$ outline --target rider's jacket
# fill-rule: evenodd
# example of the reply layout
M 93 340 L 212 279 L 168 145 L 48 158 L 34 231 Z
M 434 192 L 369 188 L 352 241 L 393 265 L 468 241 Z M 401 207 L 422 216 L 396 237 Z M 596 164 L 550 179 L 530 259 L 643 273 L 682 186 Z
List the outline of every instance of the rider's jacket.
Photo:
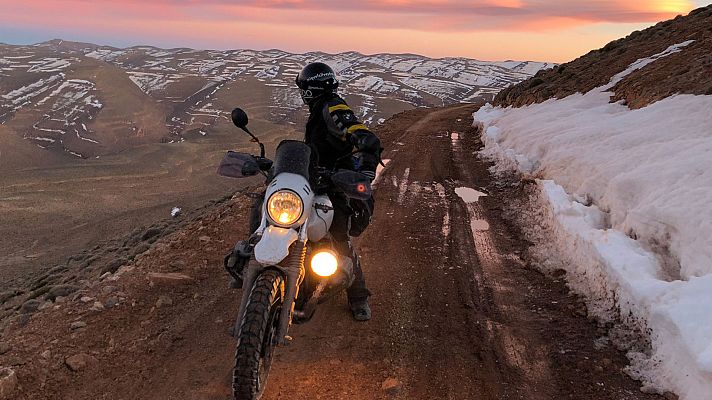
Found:
M 331 94 L 310 104 L 310 116 L 306 125 L 305 142 L 313 148 L 313 162 L 319 166 L 329 168 L 342 168 L 360 171 L 373 178 L 379 161 L 382 149 L 379 138 L 359 121 L 354 113 L 342 98 L 335 94 Z M 356 159 L 347 156 L 355 150 L 355 143 L 360 143 L 362 151 Z

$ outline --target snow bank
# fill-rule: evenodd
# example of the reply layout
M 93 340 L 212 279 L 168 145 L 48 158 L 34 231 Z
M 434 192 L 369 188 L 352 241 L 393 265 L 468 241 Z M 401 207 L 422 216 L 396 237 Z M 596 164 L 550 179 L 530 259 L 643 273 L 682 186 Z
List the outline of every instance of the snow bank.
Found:
M 652 351 L 650 355 L 632 354 L 633 368 L 639 377 L 661 389 L 672 389 L 684 399 L 712 399 L 712 206 L 712 96 L 677 95 L 637 110 L 631 110 L 619 103 L 611 104 L 609 88 L 628 74 L 674 52 L 682 51 L 690 42 L 685 42 L 645 59 L 638 60 L 622 73 L 615 76 L 609 85 L 588 92 L 517 109 L 486 106 L 475 114 L 475 121 L 483 126 L 484 155 L 496 161 L 497 169 L 518 171 L 539 178 L 540 199 L 547 208 L 536 218 L 540 229 L 548 234 L 541 249 L 555 250 L 566 260 L 555 267 L 567 269 L 569 282 L 573 289 L 589 298 L 594 313 L 603 318 L 614 308 L 628 326 L 649 333 Z

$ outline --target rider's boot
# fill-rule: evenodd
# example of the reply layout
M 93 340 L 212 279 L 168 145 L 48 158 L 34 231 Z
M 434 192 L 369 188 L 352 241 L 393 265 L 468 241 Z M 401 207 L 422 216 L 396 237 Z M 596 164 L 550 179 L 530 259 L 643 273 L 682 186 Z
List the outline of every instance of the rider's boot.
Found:
M 367 298 L 363 299 L 355 300 L 350 300 L 349 303 L 354 319 L 358 321 L 367 321 L 371 319 L 371 310 Z

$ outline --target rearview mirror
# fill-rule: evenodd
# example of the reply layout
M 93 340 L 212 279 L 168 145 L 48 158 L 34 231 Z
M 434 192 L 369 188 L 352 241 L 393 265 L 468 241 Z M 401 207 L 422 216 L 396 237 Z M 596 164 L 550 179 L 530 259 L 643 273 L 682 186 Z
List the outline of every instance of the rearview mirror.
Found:
M 232 111 L 231 115 L 232 121 L 233 122 L 235 126 L 244 130 L 246 127 L 248 123 L 248 117 L 245 111 L 240 108 L 236 108 Z
M 258 144 L 260 148 L 260 157 L 263 158 L 265 157 L 265 150 L 264 146 L 255 135 L 251 133 L 247 127 L 248 121 L 248 117 L 246 112 L 240 108 L 234 108 L 231 113 L 231 118 L 234 125 L 246 132 L 252 139 L 252 141 Z

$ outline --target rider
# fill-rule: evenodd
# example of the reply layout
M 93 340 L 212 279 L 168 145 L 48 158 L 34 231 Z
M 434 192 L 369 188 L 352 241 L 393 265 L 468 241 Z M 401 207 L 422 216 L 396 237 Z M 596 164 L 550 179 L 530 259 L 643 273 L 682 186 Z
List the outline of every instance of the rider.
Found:
M 307 65 L 297 76 L 296 83 L 300 90 L 301 98 L 309 107 L 310 115 L 306 126 L 305 141 L 313 150 L 313 164 L 330 169 L 341 168 L 358 171 L 374 180 L 377 166 L 380 162 L 381 144 L 377 136 L 358 120 L 354 113 L 346 103 L 337 93 L 339 83 L 333 70 L 327 64 L 316 62 Z M 373 211 L 373 198 L 367 201 L 349 200 L 345 195 L 332 195 L 331 199 L 334 207 L 334 217 L 330 232 L 336 243 L 337 251 L 351 258 L 354 266 L 355 280 L 347 292 L 350 307 L 354 318 L 359 321 L 368 321 L 371 317 L 371 312 L 368 302 L 369 295 L 359 258 L 351 244 L 350 236 L 358 236 L 368 224 Z M 349 156 L 354 150 L 359 150 L 355 157 Z

